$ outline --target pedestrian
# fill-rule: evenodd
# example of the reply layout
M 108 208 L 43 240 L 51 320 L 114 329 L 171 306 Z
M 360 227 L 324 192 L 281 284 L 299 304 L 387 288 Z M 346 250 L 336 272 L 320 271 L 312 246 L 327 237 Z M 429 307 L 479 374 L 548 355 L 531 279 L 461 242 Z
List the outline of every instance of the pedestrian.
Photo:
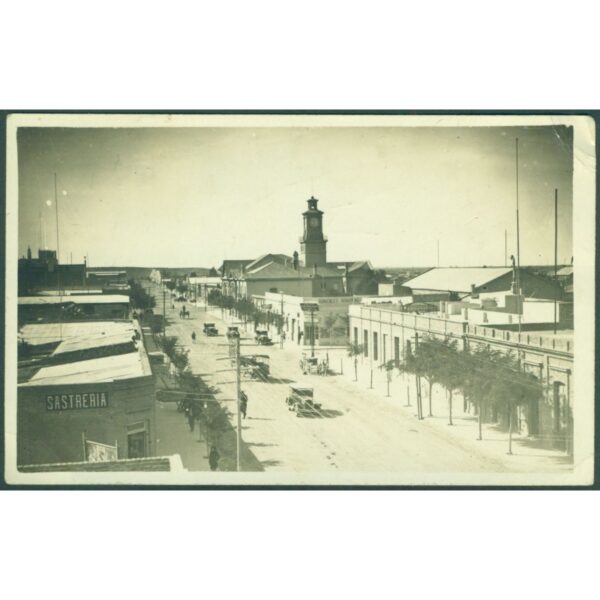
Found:
M 244 391 L 241 391 L 240 396 L 240 411 L 243 418 L 244 419 L 246 418 L 248 401 L 248 398 Z
M 193 409 L 190 406 L 190 408 L 187 412 L 187 416 L 189 428 L 190 428 L 190 432 L 194 431 L 195 420 L 194 413 Z
M 192 340 L 192 343 L 195 344 L 196 342 L 196 333 L 194 332 L 192 332 L 191 336 Z
M 214 444 L 211 448 L 209 455 L 209 464 L 211 471 L 216 471 L 218 467 L 218 463 L 220 456 Z

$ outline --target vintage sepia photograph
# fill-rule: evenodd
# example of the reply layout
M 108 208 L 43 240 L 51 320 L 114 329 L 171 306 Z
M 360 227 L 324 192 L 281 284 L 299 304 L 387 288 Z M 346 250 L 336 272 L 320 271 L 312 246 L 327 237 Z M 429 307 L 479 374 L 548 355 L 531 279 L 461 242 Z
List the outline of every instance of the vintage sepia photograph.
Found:
M 347 486 L 592 486 L 594 461 L 595 122 L 586 116 L 264 115 L 203 115 L 13 114 L 7 123 L 6 323 L 4 418 L 5 478 L 10 485 Z

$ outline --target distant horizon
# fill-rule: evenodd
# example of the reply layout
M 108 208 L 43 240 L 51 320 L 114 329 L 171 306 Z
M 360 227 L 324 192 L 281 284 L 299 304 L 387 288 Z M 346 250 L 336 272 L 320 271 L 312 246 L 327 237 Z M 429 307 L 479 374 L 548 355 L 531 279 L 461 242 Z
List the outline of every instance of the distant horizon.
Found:
M 122 262 L 147 266 L 168 262 L 186 269 L 185 263 L 221 264 L 223 260 L 274 253 L 292 254 L 298 248 L 306 199 L 315 195 L 324 214 L 324 234 L 329 238 L 328 255 L 330 262 L 368 260 L 373 264 L 394 264 L 397 260 L 419 267 L 436 264 L 437 247 L 452 265 L 491 264 L 503 263 L 506 234 L 507 254 L 516 254 L 515 213 L 515 139 L 519 138 L 519 175 L 521 263 L 551 264 L 554 250 L 554 188 L 559 189 L 559 262 L 566 264 L 572 255 L 572 216 L 573 130 L 561 125 L 530 127 L 394 127 L 102 128 L 20 128 L 18 134 L 19 184 L 19 254 L 24 254 L 28 245 L 56 245 L 56 212 L 53 175 L 57 174 L 61 261 L 66 264 L 71 253 L 111 267 Z

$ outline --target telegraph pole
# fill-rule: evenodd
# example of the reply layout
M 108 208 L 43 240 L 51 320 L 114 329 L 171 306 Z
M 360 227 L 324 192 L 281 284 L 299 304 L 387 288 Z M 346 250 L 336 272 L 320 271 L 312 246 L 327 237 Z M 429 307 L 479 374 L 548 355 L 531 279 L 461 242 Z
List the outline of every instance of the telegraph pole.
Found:
M 164 287 L 163 288 L 163 336 L 165 335 L 166 331 L 166 291 Z
M 558 189 L 555 188 L 555 215 L 554 248 L 554 277 L 556 283 L 557 281 L 557 268 L 558 240 Z M 557 330 L 557 300 L 555 297 L 554 304 L 554 333 L 556 336 Z
M 55 204 L 56 226 L 57 261 L 56 268 L 57 289 L 59 296 L 59 337 L 62 342 L 62 295 L 60 279 L 60 261 L 59 238 L 59 218 L 58 205 L 57 182 L 57 176 L 54 172 L 54 192 Z
M 241 437 L 241 418 L 240 407 L 241 385 L 240 346 L 240 334 L 233 336 L 234 352 L 236 367 L 236 397 L 237 415 L 236 448 L 236 471 L 241 471 L 240 459 Z

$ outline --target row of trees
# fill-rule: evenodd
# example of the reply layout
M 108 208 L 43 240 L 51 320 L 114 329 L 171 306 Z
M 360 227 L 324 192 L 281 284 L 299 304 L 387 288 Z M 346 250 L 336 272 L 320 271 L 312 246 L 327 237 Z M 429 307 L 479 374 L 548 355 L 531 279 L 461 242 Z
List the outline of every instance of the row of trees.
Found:
M 207 444 L 216 443 L 216 439 L 221 432 L 227 429 L 226 420 L 218 404 L 214 398 L 215 389 L 202 383 L 198 376 L 194 375 L 190 367 L 189 356 L 189 351 L 180 347 L 176 336 L 169 336 L 161 335 L 155 337 L 157 345 L 168 357 L 175 368 L 175 374 L 181 406 L 187 408 L 187 415 L 190 425 L 190 429 L 193 430 L 194 421 L 204 425 Z
M 504 414 L 509 431 L 509 453 L 512 453 L 513 423 L 517 407 L 538 402 L 544 397 L 544 387 L 536 376 L 523 370 L 518 359 L 513 354 L 500 352 L 483 345 L 471 349 L 459 350 L 457 340 L 448 337 L 443 339 L 429 336 L 417 340 L 414 348 L 407 351 L 403 360 L 396 365 L 394 361 L 389 361 L 382 366 L 388 373 L 388 386 L 393 368 L 398 368 L 400 372 L 415 375 L 417 387 L 417 408 L 420 419 L 423 414 L 420 386 L 422 378 L 428 383 L 429 416 L 433 416 L 432 399 L 433 388 L 437 385 L 445 389 L 448 405 L 448 424 L 453 426 L 453 400 L 456 393 L 461 392 L 466 402 L 476 407 L 478 418 L 478 440 L 483 439 L 482 426 L 484 417 L 490 410 L 497 414 Z M 357 379 L 357 358 L 365 352 L 363 346 L 358 344 L 349 344 L 348 355 L 354 359 L 355 379 Z
M 236 299 L 231 296 L 222 294 L 221 290 L 213 289 L 208 293 L 208 303 L 224 310 L 233 311 L 238 317 L 246 322 L 253 322 L 256 327 L 263 325 L 269 326 L 274 325 L 280 332 L 284 322 L 282 315 L 268 311 L 262 310 L 256 306 L 253 302 L 245 298 Z
M 154 308 L 156 304 L 155 298 L 147 292 L 140 283 L 133 279 L 129 279 L 128 283 L 130 287 L 130 301 L 133 309 L 147 309 Z

